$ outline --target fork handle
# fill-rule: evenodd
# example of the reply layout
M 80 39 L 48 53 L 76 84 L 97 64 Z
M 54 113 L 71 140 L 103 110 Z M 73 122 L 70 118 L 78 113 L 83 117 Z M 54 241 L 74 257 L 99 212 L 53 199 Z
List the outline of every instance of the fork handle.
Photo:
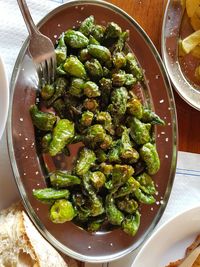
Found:
M 35 24 L 32 18 L 28 8 L 27 4 L 25 0 L 17 0 L 19 6 L 24 19 L 28 30 L 30 35 L 34 35 L 35 32 L 37 34 L 40 33 Z

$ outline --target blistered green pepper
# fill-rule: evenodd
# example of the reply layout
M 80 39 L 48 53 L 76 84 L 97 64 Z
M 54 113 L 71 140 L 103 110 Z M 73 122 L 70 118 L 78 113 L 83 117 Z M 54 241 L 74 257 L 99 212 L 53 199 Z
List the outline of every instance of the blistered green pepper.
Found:
M 99 105 L 96 99 L 85 99 L 83 103 L 83 105 L 85 108 L 86 109 L 91 111 L 94 112 L 98 110 Z
M 93 125 L 89 127 L 88 127 L 86 135 L 86 139 L 91 146 L 91 143 L 95 143 L 94 144 L 98 143 L 103 142 L 106 135 L 105 129 L 104 129 L 102 125 L 98 124 L 95 124 Z
M 67 171 L 55 170 L 55 171 L 51 173 L 50 177 L 50 181 L 52 186 L 57 188 L 61 188 L 70 186 L 78 184 L 82 183 L 81 182 L 80 178 L 74 175 L 72 175 L 68 172 Z
M 81 97 L 83 94 L 83 90 L 85 81 L 83 79 L 79 78 L 72 78 L 71 83 L 69 89 L 69 93 L 74 96 L 79 97 Z
M 93 37 L 95 36 L 90 35 L 89 38 L 89 44 L 100 45 L 99 41 L 98 41 Z
M 134 236 L 137 232 L 139 228 L 140 224 L 140 219 L 141 215 L 140 215 L 139 211 L 136 211 L 134 215 L 129 215 L 124 219 L 122 223 L 122 227 L 123 231 L 132 236 Z
M 100 63 L 97 59 L 92 58 L 92 59 L 85 62 L 85 68 L 89 75 L 92 80 L 98 80 L 102 78 L 103 76 L 103 71 L 102 67 Z
M 133 75 L 134 74 L 126 74 L 126 80 L 124 85 L 130 89 L 132 86 L 136 84 L 137 80 Z
M 111 71 L 105 66 L 103 66 L 103 77 L 107 78 L 111 76 Z
M 79 59 L 82 63 L 86 62 L 86 61 L 91 59 L 91 55 L 88 53 L 88 49 L 86 48 L 82 49 L 79 51 L 78 57 Z
M 95 83 L 91 81 L 87 81 L 84 85 L 83 88 L 84 94 L 89 98 L 97 97 L 101 95 L 101 93 L 99 89 L 99 86 Z
M 111 148 L 108 153 L 108 158 L 109 162 L 110 162 L 113 163 L 111 162 L 120 163 L 121 161 L 120 157 L 121 151 L 121 140 L 118 140 L 114 141 Z
M 52 97 L 46 101 L 46 105 L 49 107 L 50 106 L 59 98 L 65 95 L 66 91 L 66 90 L 68 83 L 67 79 L 63 77 L 58 77 L 55 81 L 54 85 L 55 91 Z
M 115 204 L 113 196 L 111 194 L 106 196 L 105 208 L 108 221 L 113 225 L 121 225 L 122 221 L 124 220 L 124 216 L 122 212 L 119 210 L 117 208 Z
M 110 135 L 106 134 L 103 141 L 101 142 L 100 147 L 101 148 L 104 150 L 105 150 L 109 149 L 112 145 L 113 141 L 112 137 Z
M 50 99 L 53 95 L 55 91 L 55 89 L 53 85 L 47 84 L 43 87 L 42 86 L 41 93 L 41 97 L 45 100 L 46 100 Z
M 150 141 L 151 137 L 150 131 L 151 129 L 151 124 L 147 123 L 143 123 L 139 120 L 137 118 L 133 117 L 130 121 L 130 130 L 131 128 L 130 134 L 133 139 L 137 144 L 141 145 L 146 143 Z
M 111 176 L 113 170 L 113 166 L 110 164 L 108 164 L 104 162 L 100 164 L 100 167 L 101 173 L 102 171 L 105 175 L 107 177 Z
M 117 72 L 119 73 L 114 73 L 112 76 L 112 82 L 113 86 L 115 86 L 119 87 L 124 85 L 126 80 L 126 74 L 123 72 Z
M 64 41 L 65 39 L 66 44 L 73 48 L 83 48 L 87 47 L 87 46 L 89 42 L 88 38 L 83 34 L 79 31 L 71 30 L 69 30 L 65 32 Z
M 147 204 L 151 204 L 155 203 L 155 199 L 152 195 L 146 194 L 140 189 L 138 188 L 134 190 L 134 195 L 138 200 L 139 201 L 142 203 Z
M 114 66 L 118 69 L 124 68 L 126 65 L 126 58 L 123 52 L 118 52 L 114 54 L 113 57 L 113 62 Z
M 83 223 L 88 221 L 88 217 L 90 216 L 90 210 L 89 208 L 85 206 L 86 202 L 86 197 L 79 193 L 77 193 L 72 195 L 72 199 L 73 205 L 76 211 L 77 216 L 73 219 L 79 223 Z
M 164 119 L 163 121 L 156 113 L 149 109 L 145 108 L 144 107 L 143 116 L 142 115 L 141 119 L 143 122 L 147 122 L 152 124 L 156 124 L 165 125 Z
M 115 166 L 114 164 L 112 175 L 112 189 L 116 190 L 116 192 L 118 188 L 127 182 L 129 178 L 133 175 L 134 171 L 133 167 L 129 165 L 124 165 L 116 164 Z
M 32 105 L 30 108 L 30 113 L 34 126 L 39 129 L 44 131 L 48 131 L 52 130 L 57 119 L 57 117 L 53 114 L 49 112 L 44 112 L 40 111 L 36 105 Z
M 140 188 L 144 193 L 152 195 L 156 193 L 156 190 L 154 182 L 152 179 L 147 173 L 143 172 L 143 173 L 136 177 L 137 180 L 140 184 Z
M 56 59 L 57 64 L 58 66 L 66 60 L 67 54 L 67 47 L 65 43 L 64 37 L 64 33 L 62 33 L 58 41 L 58 43 L 55 49 Z
M 53 223 L 63 223 L 69 221 L 71 221 L 76 215 L 75 211 L 70 201 L 63 199 L 62 199 L 55 201 L 55 202 L 52 206 L 50 210 L 50 218 Z
M 85 147 L 83 148 L 82 148 L 79 154 L 79 156 L 76 163 L 75 170 L 76 174 L 81 176 L 82 175 L 86 173 L 87 173 L 91 166 L 95 163 L 96 159 L 96 157 L 95 153 L 91 150 Z
M 80 26 L 79 29 L 79 31 L 83 33 L 85 36 L 89 36 L 94 28 L 95 24 L 94 23 L 94 16 L 92 15 L 88 17 L 84 20 L 83 21 Z
M 102 124 L 106 130 L 107 131 L 112 135 L 114 135 L 114 127 L 112 123 L 112 118 L 109 112 L 104 111 L 100 111 L 102 112 L 97 113 L 96 117 L 96 121 Z
M 91 44 L 87 46 L 89 54 L 90 54 L 94 57 L 103 62 L 106 62 L 111 60 L 111 54 L 108 48 L 104 46 Z
M 160 167 L 160 161 L 157 150 L 155 145 L 150 143 L 147 143 L 143 145 L 140 150 L 140 155 L 142 159 L 143 159 L 147 166 L 147 172 L 149 175 L 153 175 L 157 173 Z
M 113 22 L 112 22 L 108 23 L 108 24 L 105 31 L 104 38 L 107 39 L 118 38 L 122 32 L 122 31 L 121 27 L 117 24 Z
M 116 42 L 110 49 L 112 52 L 113 50 L 113 54 L 117 53 L 118 52 L 122 52 L 125 46 L 125 44 L 129 37 L 129 32 L 128 30 L 123 32 L 122 32 Z
M 128 94 L 128 93 L 125 87 L 119 87 L 121 88 L 117 88 L 112 92 L 111 97 L 111 103 L 108 108 L 112 115 L 116 117 L 119 115 L 124 115 L 126 111 L 127 106 Z
M 126 56 L 126 67 L 127 71 L 133 74 L 137 79 L 138 80 L 142 80 L 143 78 L 143 74 L 142 70 L 139 66 L 135 57 L 132 53 L 128 53 Z
M 94 116 L 94 114 L 93 113 L 89 111 L 84 111 L 86 112 L 83 112 L 81 117 L 80 122 L 83 126 L 90 126 L 92 123 Z
M 101 188 L 105 183 L 106 179 L 105 175 L 100 171 L 94 171 L 96 172 L 91 172 L 90 175 L 90 179 L 92 182 L 93 186 L 97 189 Z
M 102 41 L 104 37 L 105 27 L 102 25 L 95 25 L 92 31 L 92 34 L 97 41 L 102 42 Z
M 119 87 L 125 85 L 123 86 L 129 87 L 133 85 L 137 82 L 136 78 L 131 74 L 127 74 L 123 71 L 119 71 L 119 72 L 113 74 L 112 76 L 112 80 L 113 86 L 115 86 Z
M 105 219 L 104 216 L 103 218 L 99 218 L 93 221 L 89 222 L 87 229 L 89 232 L 94 232 L 98 231 L 101 227 Z
M 43 152 L 48 152 L 49 146 L 51 142 L 52 138 L 52 133 L 49 133 L 45 134 L 42 138 L 41 144 L 42 146 Z
M 54 156 L 61 152 L 64 147 L 71 142 L 74 136 L 74 123 L 70 121 L 67 119 L 63 119 L 59 120 L 53 131 L 53 135 L 52 140 L 49 147 L 49 152 L 51 156 Z
M 107 108 L 107 107 L 110 102 L 110 96 L 112 89 L 112 80 L 108 78 L 103 78 L 98 82 L 100 83 L 101 97 L 101 105 L 103 108 Z
M 65 71 L 69 74 L 76 77 L 84 79 L 85 77 L 86 79 L 86 72 L 84 66 L 79 59 L 76 56 L 72 56 L 72 55 L 68 57 L 65 62 L 63 66 Z
M 139 158 L 139 154 L 136 149 L 134 149 L 129 137 L 130 129 L 128 129 L 125 127 L 124 126 L 124 130 L 122 134 L 121 140 L 121 144 L 120 157 L 127 160 L 131 163 L 136 163 Z
M 91 173 L 89 171 L 88 173 L 84 173 L 83 177 L 83 181 L 84 187 L 89 197 L 90 201 L 90 215 L 93 216 L 97 216 L 103 213 L 104 211 L 103 203 L 102 202 L 100 198 L 100 197 L 97 196 L 92 186 L 91 187 L 90 178 Z
M 56 67 L 56 74 L 60 76 L 64 76 L 68 75 L 65 70 L 64 67 L 64 62 L 62 63 Z
M 137 200 L 136 202 L 134 199 L 124 198 L 125 199 L 119 200 L 117 202 L 117 206 L 120 210 L 130 214 L 132 214 L 137 210 L 138 206 Z
M 33 190 L 33 196 L 37 199 L 43 202 L 51 202 L 55 200 L 60 199 L 66 198 L 68 199 L 70 194 L 68 190 L 66 189 L 57 190 L 52 188 L 43 188 L 45 189 L 41 189 Z
M 139 182 L 132 177 L 131 176 L 123 186 L 122 186 L 115 192 L 114 197 L 116 198 L 120 198 L 130 194 L 131 193 L 132 193 L 137 189 L 141 186 L 140 185 Z
M 142 104 L 140 100 L 132 93 L 131 92 L 131 97 L 129 99 L 127 103 L 127 112 L 135 117 L 140 120 L 143 116 L 143 113 L 144 109 Z
M 98 148 L 95 152 L 97 159 L 98 162 L 105 162 L 107 159 L 107 155 L 104 150 L 99 148 L 99 150 Z
M 85 207 L 80 207 L 76 208 L 75 206 L 76 210 L 77 216 L 74 218 L 77 223 L 84 223 L 88 222 L 90 214 L 91 213 L 89 208 Z

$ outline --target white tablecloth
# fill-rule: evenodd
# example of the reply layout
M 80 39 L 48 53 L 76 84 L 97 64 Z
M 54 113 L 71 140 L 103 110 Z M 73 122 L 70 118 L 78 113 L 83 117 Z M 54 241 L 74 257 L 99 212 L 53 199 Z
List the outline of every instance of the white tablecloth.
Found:
M 200 203 L 200 155 L 182 152 L 178 152 L 178 164 L 174 183 L 171 195 L 166 209 L 157 227 L 181 211 L 183 211 Z M 7 1 L 0 0 L 0 54 L 4 61 L 9 80 L 10 80 L 15 61 L 22 45 L 28 34 L 27 30 L 16 1 L 12 0 L 5 0 Z M 19 196 L 14 180 L 10 165 L 6 141 L 6 134 L 5 131 L 0 143 L 0 209 L 6 207 L 18 198 Z M 56 1 L 42 0 L 43 1 L 33 0 L 27 0 L 34 21 L 37 22 L 52 9 L 59 5 Z M 115 262 L 110 263 L 109 266 L 112 267 L 130 266 L 137 252 L 135 252 Z M 87 264 L 86 267 L 101 266 L 101 264 L 96 265 L 92 264 Z

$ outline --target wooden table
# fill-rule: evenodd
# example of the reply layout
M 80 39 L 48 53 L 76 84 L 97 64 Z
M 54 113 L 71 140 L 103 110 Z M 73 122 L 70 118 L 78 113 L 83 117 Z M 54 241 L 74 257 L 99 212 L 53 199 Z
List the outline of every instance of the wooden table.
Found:
M 121 8 L 134 18 L 143 28 L 149 36 L 155 45 L 159 52 L 161 51 L 161 32 L 163 16 L 167 0 L 110 0 L 108 1 L 114 4 Z M 200 153 L 200 111 L 196 110 L 190 106 L 173 90 L 174 94 L 177 111 L 178 122 L 179 140 L 178 150 L 196 153 Z

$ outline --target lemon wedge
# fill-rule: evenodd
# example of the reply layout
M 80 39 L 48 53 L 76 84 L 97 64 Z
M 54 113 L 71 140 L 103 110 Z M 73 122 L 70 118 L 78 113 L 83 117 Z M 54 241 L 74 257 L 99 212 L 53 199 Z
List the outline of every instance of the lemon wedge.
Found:
M 196 31 L 184 39 L 183 39 L 182 43 L 182 47 L 185 53 L 190 53 L 196 46 L 200 44 L 200 30 L 198 30 Z

